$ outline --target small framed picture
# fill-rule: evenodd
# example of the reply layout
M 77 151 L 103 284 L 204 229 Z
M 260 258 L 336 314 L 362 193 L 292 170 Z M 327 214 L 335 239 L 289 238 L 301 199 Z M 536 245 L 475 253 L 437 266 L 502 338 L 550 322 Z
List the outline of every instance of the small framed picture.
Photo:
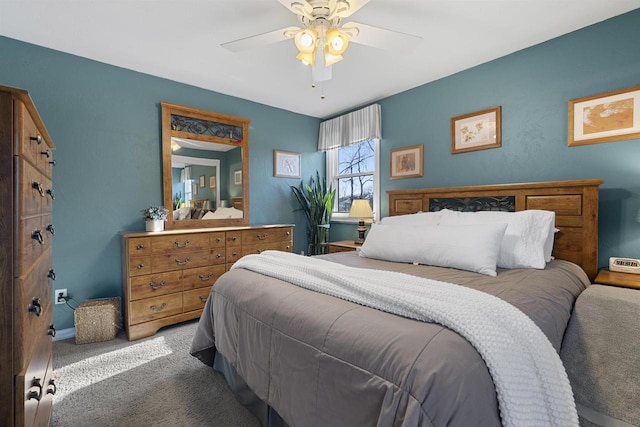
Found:
M 194 183 L 192 185 L 192 195 L 194 195 L 194 196 L 198 194 L 198 185 Z
M 595 95 L 569 101 L 568 112 L 568 145 L 573 146 L 640 138 L 640 85 L 629 88 Z
M 205 176 L 204 174 L 199 176 L 199 184 L 200 188 L 204 188 L 205 186 Z
M 501 147 L 501 106 L 491 108 L 451 118 L 451 150 L 452 154 Z
M 211 176 L 209 180 L 209 188 L 212 189 L 216 188 L 216 178 L 215 176 Z
M 392 150 L 390 150 L 390 179 L 398 179 L 419 177 L 423 177 L 423 145 L 421 144 Z
M 300 166 L 301 154 L 297 153 L 278 150 L 274 150 L 274 177 L 293 178 L 300 178 L 301 176 Z
M 236 170 L 234 173 L 234 185 L 241 185 L 242 183 L 242 170 Z

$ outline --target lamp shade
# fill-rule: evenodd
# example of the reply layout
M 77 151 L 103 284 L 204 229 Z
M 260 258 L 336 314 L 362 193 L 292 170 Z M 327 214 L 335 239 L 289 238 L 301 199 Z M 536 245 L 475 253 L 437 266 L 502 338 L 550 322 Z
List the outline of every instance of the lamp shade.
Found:
M 355 199 L 352 203 L 349 213 L 349 217 L 364 218 L 373 218 L 373 212 L 370 205 L 369 200 L 365 199 Z
M 342 33 L 337 28 L 333 27 L 328 29 L 325 36 L 326 40 L 326 48 L 329 54 L 336 56 L 340 56 L 347 50 L 349 43 L 349 39 L 346 34 Z
M 316 29 L 312 27 L 308 27 L 298 33 L 297 33 L 294 39 L 295 44 L 299 51 L 303 53 L 310 53 L 316 50 L 316 42 L 318 37 L 318 33 Z

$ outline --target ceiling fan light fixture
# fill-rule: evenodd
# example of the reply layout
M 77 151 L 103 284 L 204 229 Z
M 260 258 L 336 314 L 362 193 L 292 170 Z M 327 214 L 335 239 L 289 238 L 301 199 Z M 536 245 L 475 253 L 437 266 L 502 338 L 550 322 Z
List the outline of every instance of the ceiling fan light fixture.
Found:
M 308 27 L 303 30 L 297 33 L 294 39 L 296 46 L 301 53 L 310 53 L 315 51 L 317 38 L 318 38 L 318 33 L 316 29 L 312 27 Z
M 342 60 L 344 56 L 340 55 L 335 55 L 331 54 L 328 46 L 324 46 L 324 59 L 325 67 L 329 67 L 334 64 Z
M 347 49 L 349 44 L 349 40 L 348 36 L 336 28 L 332 27 L 327 30 L 325 37 L 326 41 L 325 49 L 326 48 L 329 54 L 336 56 L 342 55 Z
M 312 52 L 299 52 L 296 58 L 301 61 L 304 65 L 308 65 L 313 66 L 315 63 L 315 58 L 316 54 L 315 50 Z

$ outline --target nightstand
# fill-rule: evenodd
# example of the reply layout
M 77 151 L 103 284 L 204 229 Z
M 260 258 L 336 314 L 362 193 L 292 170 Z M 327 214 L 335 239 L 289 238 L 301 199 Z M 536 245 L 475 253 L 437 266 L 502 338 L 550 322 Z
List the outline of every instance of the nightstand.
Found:
M 356 244 L 355 245 L 354 240 L 345 240 L 343 241 L 329 242 L 329 253 L 343 252 L 350 251 L 358 251 L 362 245 Z
M 636 274 L 620 272 L 611 271 L 607 269 L 602 269 L 598 274 L 594 282 L 594 283 L 599 284 L 611 285 L 636 289 L 640 289 L 640 274 Z

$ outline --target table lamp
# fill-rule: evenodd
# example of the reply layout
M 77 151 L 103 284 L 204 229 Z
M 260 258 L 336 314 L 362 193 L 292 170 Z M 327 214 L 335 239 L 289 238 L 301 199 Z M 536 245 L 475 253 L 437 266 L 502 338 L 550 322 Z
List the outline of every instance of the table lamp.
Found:
M 353 242 L 356 244 L 363 244 L 365 239 L 365 234 L 366 230 L 365 223 L 365 219 L 369 218 L 373 218 L 373 213 L 368 199 L 355 199 L 352 203 L 349 213 L 349 217 L 354 217 L 359 218 L 358 229 L 357 227 L 358 234 L 358 238 Z

